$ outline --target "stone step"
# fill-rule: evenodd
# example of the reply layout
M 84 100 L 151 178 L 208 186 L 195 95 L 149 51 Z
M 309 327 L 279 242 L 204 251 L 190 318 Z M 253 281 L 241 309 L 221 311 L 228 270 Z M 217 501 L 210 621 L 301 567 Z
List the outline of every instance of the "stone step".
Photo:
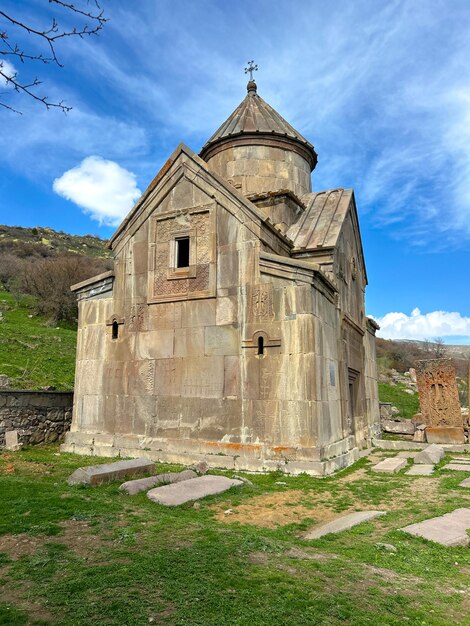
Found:
M 417 464 L 419 465 L 414 465 L 404 474 L 412 476 L 428 476 L 432 474 L 435 466 L 431 464 Z
M 470 538 L 466 532 L 470 527 L 470 508 L 461 508 L 447 514 L 404 527 L 401 530 L 415 536 L 418 536 L 445 546 L 467 546 L 470 542 Z
M 136 458 L 138 459 L 125 460 L 92 466 L 87 466 L 79 468 L 73 472 L 67 481 L 69 485 L 86 484 L 94 486 L 131 476 L 154 472 L 155 467 L 155 463 L 145 458 Z
M 380 462 L 372 468 L 372 471 L 378 472 L 391 473 L 395 473 L 406 467 L 407 463 L 407 458 L 390 457 L 392 458 L 387 458 Z
M 231 479 L 222 476 L 206 475 L 177 483 L 156 488 L 151 490 L 147 493 L 147 497 L 154 502 L 168 506 L 177 506 L 187 502 L 201 499 L 207 496 L 223 493 L 233 486 L 240 486 L 244 484 L 241 480 Z
M 419 453 L 419 451 L 402 451 L 397 454 L 397 458 L 414 459 Z
M 360 512 L 355 512 L 314 528 L 303 537 L 306 539 L 317 539 L 331 533 L 338 533 L 350 529 L 359 524 L 373 519 L 386 514 L 386 512 L 380 511 L 364 511 Z
M 470 463 L 466 464 L 458 463 L 452 463 L 452 462 L 447 464 L 441 469 L 448 470 L 461 471 L 470 472 Z

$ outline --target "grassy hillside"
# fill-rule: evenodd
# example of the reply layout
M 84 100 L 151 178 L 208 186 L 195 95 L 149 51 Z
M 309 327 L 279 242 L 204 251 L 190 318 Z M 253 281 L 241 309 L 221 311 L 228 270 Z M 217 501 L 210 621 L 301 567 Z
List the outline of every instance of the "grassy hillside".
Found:
M 399 415 L 405 418 L 412 418 L 419 410 L 419 399 L 417 394 L 411 395 L 405 391 L 405 386 L 399 384 L 393 385 L 383 382 L 379 382 L 379 401 L 390 403 L 398 408 L 400 412 Z
M 23 228 L 23 227 L 0 225 L 0 253 L 5 252 L 20 256 L 45 256 L 52 254 L 74 253 L 99 258 L 111 258 L 112 254 L 106 246 L 106 242 L 98 237 L 91 235 L 79 236 L 56 231 L 50 228 L 45 227 Z
M 54 387 L 59 390 L 73 390 L 74 376 L 76 337 L 77 333 L 74 327 L 62 323 L 57 326 L 50 326 L 45 318 L 35 315 L 31 306 L 31 299 L 22 298 L 17 301 L 13 295 L 6 291 L 0 291 L 0 374 L 6 374 L 11 380 L 11 387 L 22 389 L 30 388 L 35 389 Z

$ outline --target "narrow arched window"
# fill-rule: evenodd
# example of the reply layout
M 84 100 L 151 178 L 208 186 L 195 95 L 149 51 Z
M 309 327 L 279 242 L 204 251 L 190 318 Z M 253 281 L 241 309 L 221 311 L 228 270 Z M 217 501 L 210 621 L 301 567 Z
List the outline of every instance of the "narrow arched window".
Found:
M 115 319 L 112 324 L 112 338 L 113 340 L 118 338 L 119 330 L 119 326 L 117 321 Z
M 258 355 L 263 355 L 264 353 L 264 338 L 263 336 L 259 336 L 257 341 L 258 347 Z

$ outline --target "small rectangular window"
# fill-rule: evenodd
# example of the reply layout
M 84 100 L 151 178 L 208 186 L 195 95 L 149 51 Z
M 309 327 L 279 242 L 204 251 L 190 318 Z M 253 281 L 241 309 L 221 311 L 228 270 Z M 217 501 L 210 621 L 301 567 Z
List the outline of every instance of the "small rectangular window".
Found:
M 184 268 L 189 267 L 190 253 L 190 237 L 182 237 L 177 239 L 176 240 L 176 268 Z

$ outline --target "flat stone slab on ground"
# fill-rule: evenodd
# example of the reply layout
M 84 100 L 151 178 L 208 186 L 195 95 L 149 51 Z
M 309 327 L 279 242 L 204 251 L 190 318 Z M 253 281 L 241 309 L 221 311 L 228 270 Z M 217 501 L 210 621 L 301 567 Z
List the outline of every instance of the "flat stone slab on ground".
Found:
M 407 458 L 391 457 L 392 458 L 387 458 L 380 462 L 372 468 L 373 471 L 378 472 L 395 473 L 399 471 L 404 468 L 407 464 Z
M 451 463 L 466 464 L 470 464 L 470 457 L 465 458 L 459 457 L 455 458 L 451 458 L 450 461 Z
M 458 463 L 452 463 L 452 462 L 442 467 L 442 469 L 452 470 L 457 471 L 461 471 L 470 472 L 470 463 L 466 464 Z
M 420 464 L 436 464 L 441 461 L 445 454 L 444 450 L 441 446 L 434 444 L 428 446 L 423 450 L 415 457 L 414 462 Z
M 419 453 L 419 451 L 402 451 L 397 454 L 397 458 L 412 459 L 414 459 Z
M 333 533 L 338 533 L 350 529 L 363 522 L 368 521 L 380 516 L 385 515 L 386 512 L 380 511 L 364 511 L 360 512 L 356 512 L 349 514 L 313 529 L 304 536 L 305 539 L 317 539 L 322 537 L 325 535 Z
M 460 487 L 469 488 L 470 488 L 470 478 L 465 478 L 459 485 Z
M 447 514 L 404 527 L 402 530 L 412 535 L 421 537 L 448 547 L 459 546 L 467 546 L 470 542 L 470 538 L 466 532 L 470 527 L 470 508 L 461 508 Z
M 192 479 L 197 477 L 196 471 L 188 470 L 176 473 L 166 473 L 154 476 L 128 481 L 120 485 L 119 489 L 131 495 L 134 495 L 142 491 L 148 490 L 160 484 L 160 485 L 171 484 Z
M 404 474 L 414 476 L 428 476 L 432 474 L 435 466 L 431 464 L 418 464 L 413 466 Z
M 116 462 L 92 466 L 88 466 L 79 468 L 73 472 L 67 481 L 69 485 L 84 484 L 88 484 L 93 486 L 110 482 L 127 477 L 152 472 L 155 468 L 155 463 L 145 458 L 137 458 L 139 459 L 124 460 Z
M 183 504 L 190 501 L 198 500 L 207 496 L 222 493 L 234 486 L 240 486 L 244 484 L 241 480 L 231 479 L 221 476 L 205 475 L 178 483 L 155 488 L 151 490 L 147 493 L 147 497 L 153 501 L 166 506 L 175 506 Z

